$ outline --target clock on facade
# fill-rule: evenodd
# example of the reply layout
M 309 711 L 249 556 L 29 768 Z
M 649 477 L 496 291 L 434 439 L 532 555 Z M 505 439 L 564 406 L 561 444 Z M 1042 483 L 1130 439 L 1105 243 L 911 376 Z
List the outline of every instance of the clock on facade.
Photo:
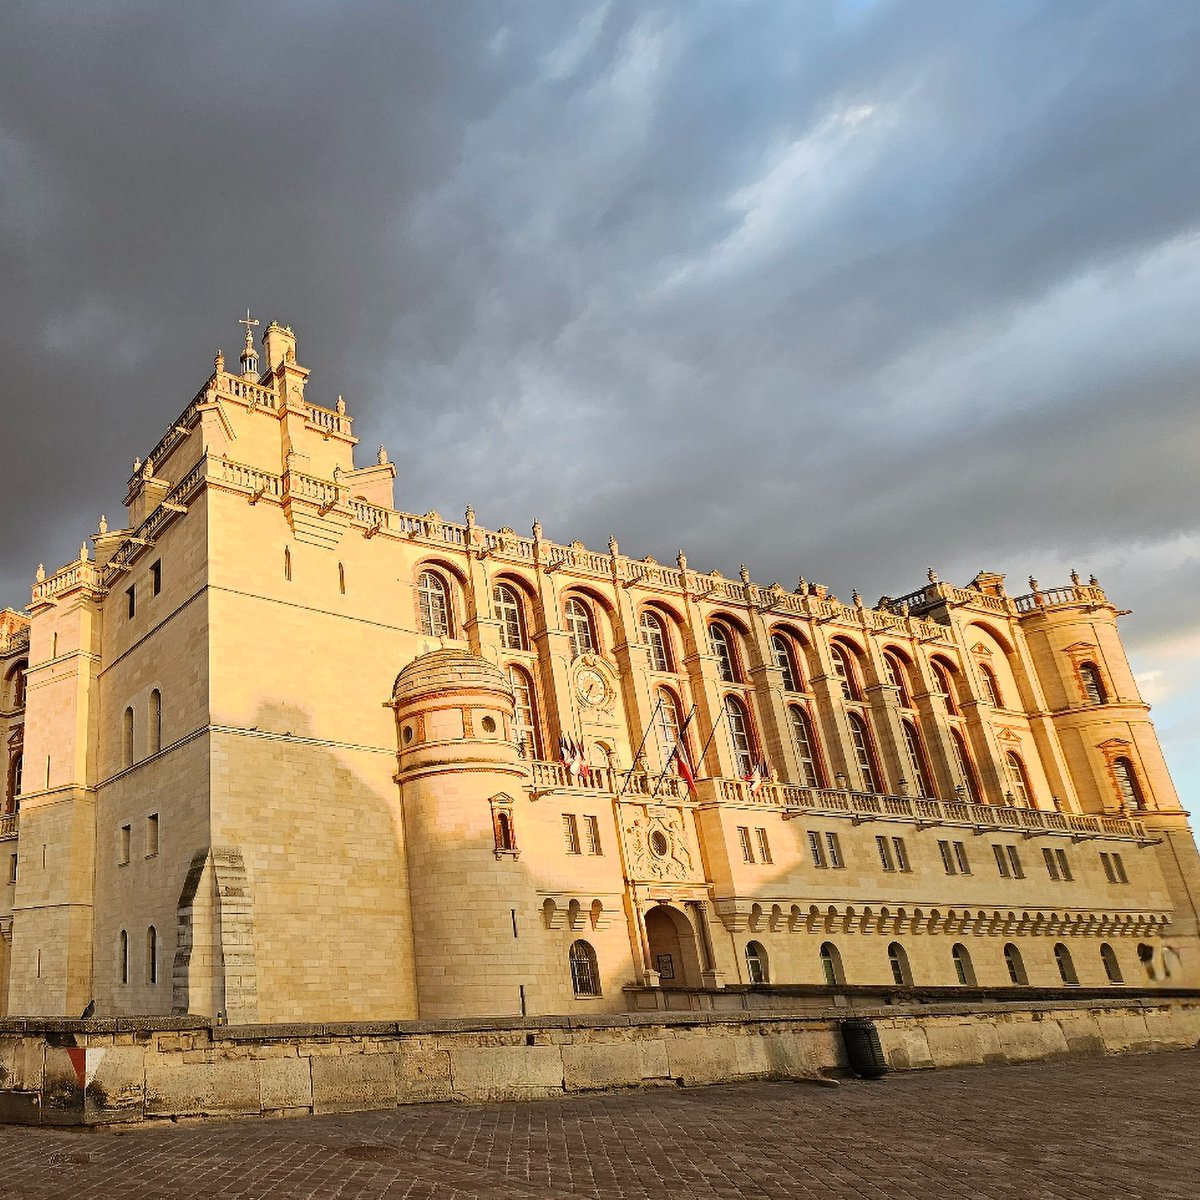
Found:
M 581 702 L 591 706 L 598 706 L 604 703 L 608 694 L 608 685 L 602 673 L 594 667 L 583 667 L 576 674 L 576 691 Z

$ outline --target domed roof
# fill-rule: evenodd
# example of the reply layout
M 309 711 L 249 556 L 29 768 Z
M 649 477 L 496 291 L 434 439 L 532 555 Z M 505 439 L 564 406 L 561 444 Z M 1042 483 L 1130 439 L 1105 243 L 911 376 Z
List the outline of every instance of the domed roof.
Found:
M 401 702 L 432 693 L 483 690 L 497 691 L 511 698 L 512 692 L 509 683 L 498 667 L 473 652 L 458 648 L 442 648 L 421 655 L 405 666 L 396 679 L 393 691 L 394 701 Z

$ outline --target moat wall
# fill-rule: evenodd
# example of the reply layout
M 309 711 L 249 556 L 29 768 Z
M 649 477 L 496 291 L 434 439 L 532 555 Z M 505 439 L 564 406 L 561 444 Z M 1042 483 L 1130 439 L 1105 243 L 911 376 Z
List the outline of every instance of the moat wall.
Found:
M 8 1020 L 0 1022 L 0 1120 L 13 1123 L 74 1126 L 199 1117 L 286 1116 L 385 1108 L 412 1103 L 533 1099 L 621 1087 L 686 1086 L 766 1078 L 800 1079 L 843 1074 L 848 1070 L 837 1022 L 848 1009 L 808 1012 L 744 1011 L 637 1012 L 620 1016 L 216 1027 L 190 1017 L 93 1021 Z M 1017 1062 L 1185 1047 L 1200 1042 L 1200 993 L 1185 995 L 995 1003 L 914 1003 L 852 1008 L 853 1015 L 875 1018 L 888 1062 L 896 1070 Z

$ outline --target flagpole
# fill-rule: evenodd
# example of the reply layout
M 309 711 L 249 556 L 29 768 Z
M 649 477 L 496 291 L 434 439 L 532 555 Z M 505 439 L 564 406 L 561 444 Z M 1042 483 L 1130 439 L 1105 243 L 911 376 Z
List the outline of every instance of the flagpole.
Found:
M 633 771 L 643 751 L 648 737 L 663 701 L 663 697 L 660 693 L 650 719 L 634 757 L 631 766 L 625 774 L 625 778 L 617 798 L 621 798 L 626 790 Z
M 666 774 L 679 749 L 682 737 L 696 711 L 696 707 L 694 703 L 692 709 L 677 732 L 676 740 L 671 752 L 667 757 L 662 771 L 657 781 L 650 800 L 656 799 Z
M 721 721 L 725 715 L 725 707 L 722 705 L 716 721 L 713 725 L 708 738 L 696 761 L 698 767 L 703 770 L 704 762 L 704 758 L 715 735 Z

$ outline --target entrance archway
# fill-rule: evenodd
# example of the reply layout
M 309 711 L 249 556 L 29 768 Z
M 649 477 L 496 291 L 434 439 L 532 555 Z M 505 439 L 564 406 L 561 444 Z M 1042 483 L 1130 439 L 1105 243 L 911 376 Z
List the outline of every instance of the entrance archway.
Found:
M 684 913 L 660 903 L 648 910 L 645 916 L 645 925 L 650 952 L 650 966 L 659 972 L 660 983 L 667 987 L 701 987 L 701 969 L 695 931 L 689 919 Z

